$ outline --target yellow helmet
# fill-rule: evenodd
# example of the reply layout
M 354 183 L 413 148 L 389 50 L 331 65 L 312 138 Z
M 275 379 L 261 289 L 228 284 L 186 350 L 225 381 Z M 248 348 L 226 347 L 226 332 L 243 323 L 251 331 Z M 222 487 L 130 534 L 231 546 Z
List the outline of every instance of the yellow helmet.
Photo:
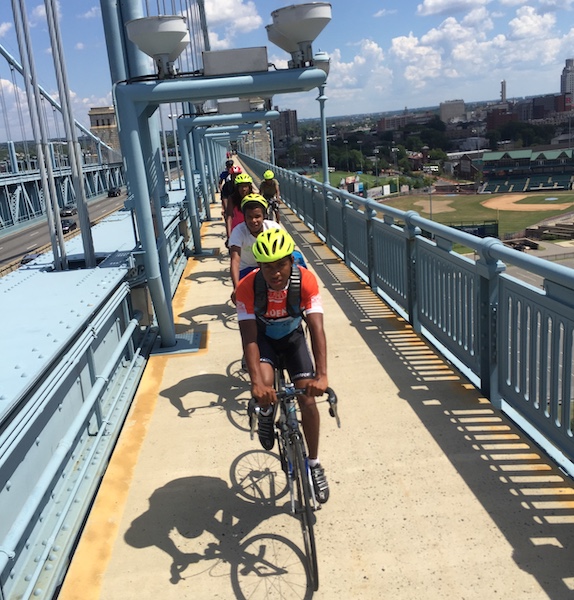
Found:
M 263 206 L 264 210 L 267 210 L 268 206 L 268 202 L 264 197 L 256 193 L 252 193 L 245 196 L 241 201 L 241 210 L 243 211 L 247 203 L 258 203 Z
M 235 181 L 235 184 L 249 183 L 253 183 L 251 176 L 250 176 L 246 173 L 239 173 L 235 178 L 234 183 Z
M 274 178 L 274 172 L 270 170 L 266 170 L 263 175 L 263 178 L 266 180 L 270 180 Z
M 292 254 L 295 248 L 295 244 L 293 239 L 287 231 L 277 228 L 272 228 L 264 231 L 258 235 L 255 242 L 252 247 L 253 254 L 257 262 L 266 263 L 274 262 Z

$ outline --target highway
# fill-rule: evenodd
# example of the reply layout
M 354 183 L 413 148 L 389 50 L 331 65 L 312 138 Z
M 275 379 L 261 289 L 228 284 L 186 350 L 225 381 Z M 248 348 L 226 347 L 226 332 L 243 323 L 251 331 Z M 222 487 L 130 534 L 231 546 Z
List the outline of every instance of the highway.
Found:
M 36 251 L 51 243 L 45 216 L 41 221 L 24 228 L 20 228 L 16 231 L 0 237 L 0 270 L 3 270 L 14 262 L 18 262 L 25 255 Z M 119 196 L 110 198 L 106 196 L 94 199 L 88 203 L 88 207 L 91 223 L 96 222 L 105 216 L 123 207 L 126 196 L 125 192 Z M 76 214 L 72 217 L 65 217 L 78 222 L 78 218 Z M 75 229 L 71 236 L 79 234 L 79 229 Z

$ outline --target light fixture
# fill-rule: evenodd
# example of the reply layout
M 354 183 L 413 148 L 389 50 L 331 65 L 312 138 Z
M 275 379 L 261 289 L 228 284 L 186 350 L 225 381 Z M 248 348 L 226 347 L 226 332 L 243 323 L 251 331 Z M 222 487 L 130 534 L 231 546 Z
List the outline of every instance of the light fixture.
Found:
M 330 58 L 327 52 L 319 51 L 313 57 L 313 65 L 318 68 L 324 71 L 327 76 L 330 70 Z
M 176 15 L 161 15 L 136 19 L 126 22 L 126 29 L 128 37 L 142 52 L 153 58 L 158 70 L 159 79 L 176 76 L 174 62 L 190 42 L 190 36 L 184 17 Z
M 269 41 L 291 54 L 292 59 L 289 63 L 289 68 L 301 68 L 313 64 L 312 43 L 331 19 L 331 4 L 326 2 L 313 2 L 297 5 L 293 5 L 276 10 L 271 13 L 273 23 L 266 27 Z

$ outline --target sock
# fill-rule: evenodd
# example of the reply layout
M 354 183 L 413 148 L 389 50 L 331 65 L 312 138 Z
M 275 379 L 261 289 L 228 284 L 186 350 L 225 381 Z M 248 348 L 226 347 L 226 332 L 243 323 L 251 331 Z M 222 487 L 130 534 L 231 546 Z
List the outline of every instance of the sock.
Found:
M 314 459 L 308 459 L 308 463 L 310 467 L 314 467 L 320 464 L 318 457 Z

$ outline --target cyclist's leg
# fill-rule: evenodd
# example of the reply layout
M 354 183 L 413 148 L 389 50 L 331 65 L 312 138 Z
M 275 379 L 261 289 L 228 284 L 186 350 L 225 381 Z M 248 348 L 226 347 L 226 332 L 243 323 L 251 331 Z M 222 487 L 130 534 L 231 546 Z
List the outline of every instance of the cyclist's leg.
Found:
M 275 364 L 277 364 L 277 358 L 275 353 L 267 338 L 260 332 L 258 336 L 258 343 L 260 354 L 260 366 L 264 384 L 268 386 L 273 386 L 275 374 Z M 259 412 L 258 421 L 258 434 L 259 440 L 263 448 L 269 451 L 273 448 L 275 436 L 274 427 L 274 407 L 261 408 L 263 409 Z
M 284 342 L 285 346 L 282 353 L 285 364 L 291 380 L 297 388 L 304 389 L 314 375 L 314 365 L 307 345 L 302 327 L 291 333 Z M 302 424 L 308 449 L 308 455 L 310 459 L 317 459 L 318 455 L 320 424 L 320 416 L 316 405 L 315 398 L 304 395 L 300 395 L 298 400 L 301 411 Z

